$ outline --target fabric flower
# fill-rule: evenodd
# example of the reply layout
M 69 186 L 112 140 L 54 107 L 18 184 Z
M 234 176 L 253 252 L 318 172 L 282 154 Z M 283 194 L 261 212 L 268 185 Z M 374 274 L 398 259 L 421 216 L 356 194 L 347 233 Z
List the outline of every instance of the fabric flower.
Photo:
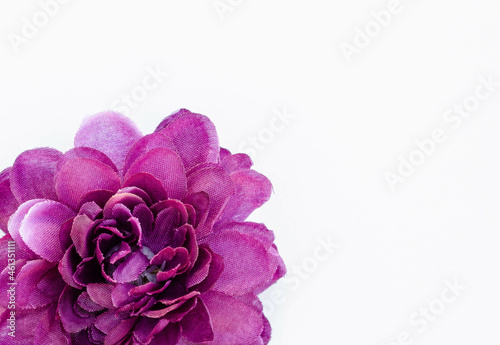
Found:
M 214 125 L 207 117 L 182 109 L 162 121 L 154 133 L 144 136 L 128 118 L 112 112 L 98 114 L 84 121 L 75 138 L 75 147 L 64 154 L 51 148 L 40 148 L 23 152 L 11 167 L 0 174 L 0 228 L 8 233 L 0 240 L 0 257 L 2 261 L 0 307 L 0 344 L 18 345 L 101 344 L 173 345 L 177 344 L 260 345 L 269 343 L 271 328 L 257 296 L 285 274 L 285 267 L 274 243 L 274 234 L 263 225 L 245 221 L 250 214 L 270 198 L 272 187 L 268 179 L 251 168 L 252 162 L 246 154 L 233 154 L 220 147 Z M 15 240 L 15 309 L 11 309 L 12 297 L 7 292 L 12 282 L 12 268 L 7 265 L 8 243 Z M 11 310 L 15 311 L 15 338 L 7 334 Z

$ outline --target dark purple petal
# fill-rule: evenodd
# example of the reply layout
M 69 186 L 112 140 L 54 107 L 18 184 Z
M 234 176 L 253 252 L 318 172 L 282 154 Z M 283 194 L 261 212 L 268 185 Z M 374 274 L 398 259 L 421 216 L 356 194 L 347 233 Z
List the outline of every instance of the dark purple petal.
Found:
M 10 175 L 11 189 L 17 200 L 21 203 L 33 199 L 48 199 L 57 200 L 57 197 L 54 186 L 54 177 L 58 160 L 62 157 L 62 153 L 56 150 L 48 148 L 41 148 L 27 151 L 18 156 L 12 168 Z
M 75 147 L 66 152 L 59 160 L 57 164 L 56 173 L 64 166 L 64 164 L 70 160 L 77 158 L 86 158 L 95 160 L 105 164 L 112 168 L 114 171 L 119 172 L 115 165 L 110 158 L 100 151 L 89 147 Z
M 12 168 L 8 168 L 0 173 L 0 230 L 7 232 L 7 227 L 8 221 L 11 215 L 18 209 L 19 203 L 12 193 L 10 186 L 10 182 L 9 175 Z
M 136 339 L 142 344 L 147 344 L 155 335 L 161 331 L 168 325 L 169 321 L 165 319 L 153 319 L 142 317 L 137 323 L 133 332 Z
M 61 247 L 59 235 L 62 225 L 69 219 L 75 216 L 74 212 L 66 206 L 55 201 L 47 200 L 36 204 L 31 207 L 22 222 L 19 232 L 24 242 L 30 249 L 41 257 L 49 261 L 54 262 L 60 261 L 64 254 Z
M 189 288 L 193 286 L 201 283 L 208 276 L 210 268 L 210 264 L 212 260 L 212 256 L 211 251 L 207 246 L 202 244 L 199 248 L 199 254 L 195 264 L 192 269 L 186 281 L 186 287 Z
M 167 192 L 168 197 L 176 199 L 180 199 L 186 194 L 186 175 L 184 167 L 178 154 L 170 149 L 162 148 L 157 148 L 149 151 L 140 157 L 133 163 L 125 176 L 125 180 L 138 173 L 148 173 L 152 175 L 157 179 L 162 182 L 163 186 Z
M 77 266 L 81 260 L 81 257 L 77 253 L 74 245 L 71 245 L 66 251 L 58 266 L 58 269 L 64 281 L 69 285 L 75 288 L 79 289 L 84 286 L 74 281 L 74 275 L 77 269 Z
M 97 317 L 94 325 L 97 329 L 106 334 L 108 334 L 111 330 L 115 328 L 125 319 L 130 317 L 125 313 L 121 313 L 114 310 L 108 310 L 101 314 Z
M 188 181 L 188 195 L 200 192 L 204 192 L 208 194 L 209 200 L 209 212 L 205 223 L 202 228 L 198 227 L 197 232 L 198 236 L 202 237 L 210 233 L 213 225 L 220 217 L 230 198 L 234 192 L 233 184 L 231 178 L 223 168 L 214 165 L 199 169 L 197 168 L 189 172 Z
M 114 328 L 107 334 L 105 338 L 104 345 L 108 345 L 125 344 L 125 340 L 129 339 L 132 335 L 132 331 L 134 327 L 138 320 L 138 318 L 134 317 L 132 318 L 126 319 L 120 322 L 119 325 Z
M 200 283 L 190 288 L 190 290 L 202 292 L 202 293 L 210 290 L 219 279 L 224 269 L 224 263 L 222 257 L 212 252 L 211 253 L 212 259 L 210 263 L 209 271 L 206 278 Z
M 231 176 L 235 190 L 234 194 L 229 201 L 221 217 L 221 222 L 230 220 L 239 221 L 244 221 L 253 211 L 261 206 L 269 200 L 272 192 L 272 184 L 265 176 L 252 170 L 244 170 L 232 173 Z
M 121 194 L 117 194 L 111 198 L 109 200 L 106 204 L 103 211 L 103 217 L 106 219 L 113 218 L 113 210 L 115 206 L 120 204 L 126 207 L 130 211 L 136 206 L 140 204 L 144 204 L 144 201 L 138 196 L 134 194 L 128 193 L 123 193 Z M 132 215 L 129 211 L 128 219 Z
M 155 336 L 149 345 L 176 345 L 180 339 L 181 333 L 180 326 L 176 323 L 170 323 L 160 332 Z
M 95 312 L 105 310 L 103 309 L 107 309 L 101 305 L 94 302 L 90 297 L 89 293 L 85 291 L 84 290 L 79 296 L 77 300 L 77 304 L 83 309 L 89 312 Z
M 233 297 L 215 292 L 207 292 L 200 297 L 207 307 L 212 321 L 214 336 L 213 343 L 219 345 L 250 344 L 258 340 L 264 328 L 263 321 L 261 314 L 251 307 Z
M 214 338 L 214 331 L 213 333 L 211 318 L 206 306 L 205 305 L 202 300 L 198 298 L 197 303 L 194 309 L 189 312 L 181 321 L 182 333 L 184 337 L 191 341 L 196 342 L 212 341 Z
M 227 229 L 223 231 L 207 238 L 207 243 L 214 252 L 220 254 L 224 259 L 224 270 L 221 276 L 214 286 L 215 290 L 231 295 L 243 295 L 254 291 L 269 283 L 272 279 L 276 270 L 276 263 L 273 263 L 265 247 L 259 240 L 232 229 Z
M 164 187 L 161 181 L 152 175 L 148 173 L 141 173 L 134 174 L 127 178 L 124 183 L 123 187 L 137 187 L 146 192 L 151 198 L 152 203 L 156 203 L 163 200 L 167 199 L 167 192 Z
M 61 169 L 55 177 L 57 194 L 60 200 L 69 206 L 76 210 L 80 204 L 80 200 L 88 193 L 97 190 L 107 190 L 115 192 L 120 188 L 120 179 L 117 173 L 106 164 L 91 159 L 83 158 L 77 158 L 67 162 Z
M 218 163 L 220 149 L 216 130 L 214 125 L 206 116 L 190 112 L 189 110 L 182 109 L 168 117 L 159 125 L 156 131 L 171 139 L 177 149 L 187 170 L 201 163 L 207 162 Z
M 149 265 L 149 261 L 145 255 L 142 252 L 138 251 L 129 255 L 121 265 L 114 271 L 113 277 L 117 282 L 121 283 L 125 283 L 129 282 L 134 281 L 139 277 Z
M 59 297 L 58 311 L 63 327 L 67 332 L 72 333 L 76 333 L 86 328 L 91 325 L 95 320 L 95 316 L 91 313 L 87 313 L 84 318 L 76 312 L 75 309 L 77 307 L 76 303 L 81 291 L 73 288 L 69 286 L 66 286 L 63 291 L 60 298 Z
M 40 320 L 36 329 L 35 340 L 34 344 L 39 345 L 70 345 L 69 340 L 63 330 L 60 322 L 57 316 L 57 307 L 56 303 L 54 303 L 48 307 L 45 315 L 38 320 Z
M 88 147 L 93 148 L 107 155 L 114 163 L 119 170 L 122 171 L 127 153 L 136 141 L 142 137 L 141 133 L 132 121 L 128 118 L 120 114 L 112 112 L 103 112 L 87 118 L 83 123 L 75 137 L 75 147 Z
M 210 203 L 208 195 L 206 192 L 197 192 L 199 193 L 194 193 L 187 196 L 184 200 L 185 203 L 190 205 L 194 208 L 196 216 L 195 222 L 193 225 L 197 230 L 197 235 L 202 238 L 205 234 L 200 233 L 204 226 L 207 219 L 210 208 Z M 199 232 L 198 227 L 200 230 Z

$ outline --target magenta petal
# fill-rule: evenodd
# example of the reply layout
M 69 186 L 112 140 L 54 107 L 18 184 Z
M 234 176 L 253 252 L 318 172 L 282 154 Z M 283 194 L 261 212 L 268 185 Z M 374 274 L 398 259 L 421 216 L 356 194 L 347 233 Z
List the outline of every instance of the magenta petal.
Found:
M 195 168 L 194 170 L 189 172 L 188 181 L 188 195 L 200 192 L 203 192 L 207 193 L 209 200 L 209 210 L 207 218 L 204 224 L 197 229 L 197 236 L 202 237 L 210 233 L 213 225 L 219 219 L 222 212 L 234 192 L 233 184 L 230 176 L 221 167 L 213 165 L 199 169 Z
M 138 251 L 129 255 L 121 265 L 114 271 L 113 277 L 117 282 L 121 283 L 125 283 L 129 282 L 134 281 L 139 277 L 149 265 L 149 261 L 145 255 L 142 252 Z
M 19 205 L 19 203 L 12 193 L 10 186 L 10 182 L 9 175 L 12 168 L 9 168 L 0 173 L 0 230 L 7 232 L 7 224 L 10 217 L 17 209 Z
M 252 344 L 258 340 L 264 328 L 262 316 L 258 311 L 233 297 L 215 292 L 207 292 L 200 297 L 206 305 L 210 315 L 212 322 L 214 334 L 214 338 L 213 343 L 219 345 Z
M 135 143 L 129 151 L 127 155 L 124 167 L 124 173 L 126 173 L 131 166 L 135 161 L 138 158 L 149 151 L 153 149 L 160 148 L 166 148 L 175 151 L 176 149 L 172 141 L 163 135 L 154 133 L 143 137 Z
M 75 137 L 75 147 L 90 147 L 102 152 L 111 159 L 119 170 L 122 171 L 127 153 L 134 143 L 142 137 L 141 133 L 132 121 L 128 118 L 120 114 L 112 112 L 104 112 L 85 119 Z
M 243 170 L 230 174 L 236 191 L 229 201 L 221 217 L 221 221 L 227 221 L 231 220 L 238 221 L 244 221 L 253 211 L 261 206 L 270 199 L 272 191 L 272 184 L 265 176 L 253 170 Z
M 182 333 L 184 337 L 191 341 L 195 342 L 212 341 L 214 338 L 214 333 L 212 328 L 212 324 L 209 312 L 208 312 L 207 308 L 201 299 L 198 299 L 195 308 L 188 313 L 181 321 Z
M 230 174 L 238 171 L 247 170 L 252 167 L 253 163 L 250 157 L 246 154 L 240 153 L 241 154 L 236 154 L 228 156 L 221 160 L 221 166 Z
M 57 200 L 57 196 L 54 187 L 54 177 L 58 160 L 62 157 L 62 153 L 56 150 L 48 148 L 40 148 L 26 151 L 17 157 L 10 174 L 11 188 L 14 195 L 20 203 L 33 199 L 39 198 Z
M 39 329 L 40 320 L 47 320 L 47 316 L 48 310 L 51 306 L 41 308 L 32 310 L 16 310 L 16 328 L 15 337 L 8 335 L 8 331 L 10 312 L 12 310 L 6 309 L 0 311 L 0 329 L 3 329 L 0 333 L 0 344 L 5 345 L 18 345 L 37 344 L 35 341 L 36 334 Z M 57 342 L 51 345 L 59 345 Z
M 75 216 L 74 212 L 66 206 L 55 201 L 48 200 L 36 204 L 32 206 L 22 221 L 19 232 L 23 240 L 30 249 L 41 257 L 49 261 L 54 262 L 60 261 L 64 254 L 61 247 L 59 235 L 62 225 L 69 219 Z
M 144 191 L 150 196 L 152 203 L 156 203 L 163 200 L 167 199 L 167 192 L 164 187 L 162 182 L 155 177 L 149 173 L 139 173 L 132 175 L 126 179 L 123 185 L 125 187 L 135 187 L 139 188 Z
M 61 158 L 57 164 L 56 174 L 64 165 L 64 164 L 70 160 L 77 158 L 86 158 L 95 160 L 105 164 L 111 167 L 114 171 L 119 172 L 115 165 L 110 158 L 100 151 L 89 147 L 75 147 L 66 152 Z
M 135 317 L 127 319 L 121 321 L 119 325 L 114 328 L 107 334 L 105 338 L 104 345 L 128 344 L 131 344 L 127 341 L 132 335 L 132 331 L 139 318 Z
M 76 217 L 75 216 L 71 232 L 71 238 L 80 257 L 85 258 L 91 255 L 91 243 L 93 236 L 92 231 L 94 227 L 94 223 L 88 216 L 84 215 L 80 215 Z
M 163 330 L 157 334 L 149 344 L 150 345 L 176 345 L 180 339 L 181 333 L 179 324 L 175 323 L 169 323 Z
M 231 295 L 242 295 L 253 292 L 271 282 L 276 270 L 276 263 L 271 258 L 263 244 L 257 239 L 232 229 L 228 229 L 207 238 L 207 243 L 214 252 L 220 255 L 224 258 L 224 270 L 221 276 L 214 286 L 215 290 Z
M 61 169 L 55 177 L 57 194 L 60 200 L 69 206 L 76 210 L 78 208 L 80 200 L 86 194 L 96 190 L 107 190 L 115 192 L 119 189 L 121 184 L 119 176 L 112 168 L 105 164 L 88 158 L 77 158 L 67 162 Z
M 26 202 L 20 206 L 17 210 L 11 217 L 8 224 L 8 228 L 9 232 L 13 239 L 22 251 L 30 258 L 37 258 L 38 256 L 29 248 L 21 237 L 19 231 L 21 227 L 22 222 L 33 205 L 45 201 L 42 199 L 34 199 Z
M 159 125 L 156 131 L 171 139 L 177 150 L 187 170 L 201 163 L 207 162 L 218 163 L 220 149 L 217 134 L 214 124 L 204 115 L 193 113 L 185 109 L 181 109 L 176 113 L 169 116 Z
M 95 320 L 95 315 L 88 313 L 85 318 L 79 315 L 74 310 L 78 307 L 76 303 L 81 291 L 73 288 L 69 286 L 66 286 L 63 291 L 59 299 L 58 309 L 58 313 L 60 317 L 63 327 L 67 332 L 72 333 L 76 333 L 86 328 L 92 324 Z
M 147 152 L 136 160 L 129 169 L 125 177 L 126 180 L 135 174 L 140 173 L 148 173 L 152 175 L 157 179 L 161 181 L 167 193 L 168 197 L 176 199 L 181 199 L 185 194 L 187 187 L 185 170 L 181 160 L 178 154 L 170 149 L 162 148 L 157 148 Z
M 113 286 L 109 284 L 101 283 L 93 283 L 87 285 L 87 291 L 91 299 L 96 303 L 106 308 L 110 309 L 114 309 L 111 297 Z

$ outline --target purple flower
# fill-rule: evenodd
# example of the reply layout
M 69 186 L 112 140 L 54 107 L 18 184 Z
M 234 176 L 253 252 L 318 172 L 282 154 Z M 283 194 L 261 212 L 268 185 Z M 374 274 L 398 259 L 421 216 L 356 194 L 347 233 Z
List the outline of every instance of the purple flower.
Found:
M 165 119 L 152 134 L 143 136 L 129 119 L 117 113 L 101 113 L 86 120 L 75 137 L 75 147 L 64 154 L 54 149 L 40 148 L 24 152 L 16 160 L 13 166 L 0 174 L 0 228 L 9 233 L 0 239 L 0 256 L 3 270 L 0 275 L 0 343 L 13 345 L 106 344 L 172 345 L 176 344 L 259 345 L 269 343 L 271 330 L 257 295 L 285 275 L 285 267 L 274 244 L 274 234 L 262 224 L 245 222 L 246 218 L 269 199 L 273 187 L 267 178 L 251 169 L 252 163 L 246 154 L 233 154 L 219 146 L 216 130 L 208 118 L 183 109 Z M 15 338 L 8 334 L 12 329 L 11 311 L 15 311 Z M 15 257 L 15 265 L 8 265 L 7 257 Z M 8 247 L 15 240 L 15 252 Z

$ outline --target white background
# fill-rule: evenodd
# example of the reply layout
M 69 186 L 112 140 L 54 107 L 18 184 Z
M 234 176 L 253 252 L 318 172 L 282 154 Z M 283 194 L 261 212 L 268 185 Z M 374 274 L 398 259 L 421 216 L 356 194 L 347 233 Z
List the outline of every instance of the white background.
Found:
M 500 80 L 500 8 L 494 0 L 401 0 L 399 11 L 377 35 L 371 12 L 388 8 L 389 0 L 365 1 L 307 1 L 223 0 L 233 10 L 219 14 L 211 1 L 68 1 L 44 24 L 39 1 L 24 1 L 0 3 L 0 167 L 9 167 L 20 152 L 33 147 L 50 146 L 63 151 L 71 148 L 74 133 L 85 116 L 116 107 L 116 100 L 139 89 L 150 68 L 170 73 L 128 113 L 145 134 L 151 132 L 163 117 L 182 107 L 210 116 L 217 127 L 222 145 L 234 151 L 250 151 L 249 137 L 257 137 L 256 169 L 271 178 L 276 192 L 271 201 L 250 218 L 267 224 L 276 234 L 278 247 L 289 267 L 290 275 L 262 296 L 274 329 L 272 345 L 307 344 L 375 345 L 390 344 L 401 337 L 399 344 L 497 344 L 500 340 L 500 251 L 499 220 L 500 86 L 456 128 L 442 116 L 449 108 L 466 100 L 471 102 L 480 78 Z M 430 139 L 434 128 L 441 128 L 447 136 L 412 174 L 391 189 L 384 175 L 397 172 L 400 157 L 407 160 L 417 147 L 414 140 Z M 373 36 L 367 46 L 354 53 L 350 64 L 340 48 L 343 43 L 353 45 L 357 27 L 364 31 L 367 23 Z M 440 297 L 448 283 L 456 280 L 468 288 L 447 305 Z M 18 46 L 10 42 L 27 25 L 23 18 L 39 23 L 37 32 Z M 276 111 L 296 116 L 283 127 L 276 119 Z M 330 240 L 341 245 L 330 254 L 317 243 Z M 429 308 L 440 315 L 424 322 L 419 308 Z

